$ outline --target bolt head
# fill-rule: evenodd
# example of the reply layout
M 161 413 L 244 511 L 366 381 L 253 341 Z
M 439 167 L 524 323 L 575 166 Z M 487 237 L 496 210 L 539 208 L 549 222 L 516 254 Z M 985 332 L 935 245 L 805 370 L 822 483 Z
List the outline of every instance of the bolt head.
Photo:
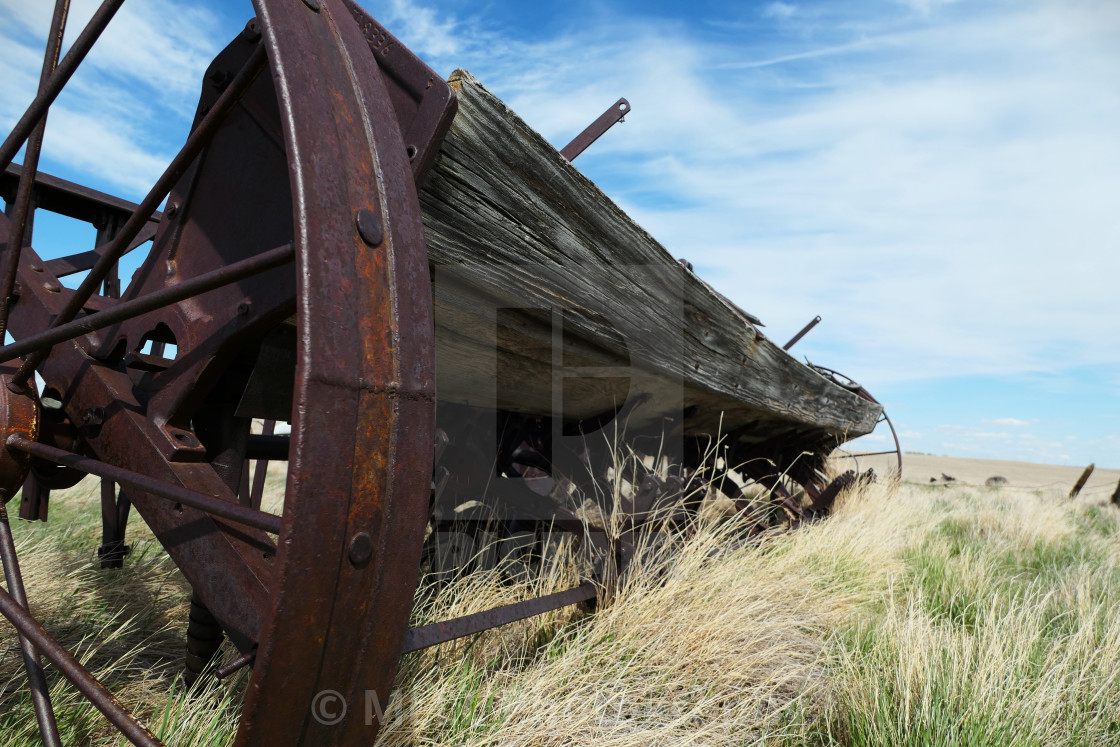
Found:
M 384 230 L 381 221 L 378 216 L 374 211 L 367 209 L 362 209 L 357 212 L 356 221 L 358 232 L 363 241 L 371 247 L 376 247 L 382 244 L 384 237 Z
M 351 540 L 348 552 L 348 556 L 352 565 L 357 568 L 364 568 L 370 561 L 372 557 L 373 545 L 372 540 L 369 534 L 365 532 L 358 532 Z

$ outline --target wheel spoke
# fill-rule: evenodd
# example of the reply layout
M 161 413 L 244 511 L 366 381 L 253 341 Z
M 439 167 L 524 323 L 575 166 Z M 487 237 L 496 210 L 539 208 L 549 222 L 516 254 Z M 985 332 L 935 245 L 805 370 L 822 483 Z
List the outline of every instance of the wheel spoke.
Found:
M 218 99 L 214 106 L 191 133 L 184 145 L 105 251 L 53 322 L 51 327 L 58 327 L 73 320 L 89 298 L 95 293 L 132 241 L 148 221 L 151 215 L 209 142 L 226 117 L 268 63 L 263 45 L 258 45 L 251 56 Z M 26 359 L 10 385 L 24 385 L 49 352 L 49 347 L 41 347 Z
M 21 633 L 19 637 L 30 690 L 42 741 L 48 747 L 60 747 L 60 740 L 47 684 L 38 653 L 29 639 Z M 27 610 L 28 605 L 6 507 L 0 497 L 0 557 L 2 561 L 7 587 L 14 602 Z
M 12 228 L 9 234 L 7 246 L 0 259 L 0 341 L 6 329 L 11 306 L 16 274 L 32 207 L 31 197 L 38 166 L 47 118 L 46 110 L 36 124 L 30 136 L 18 185 L 12 219 Z M 39 92 L 43 92 L 57 66 L 69 8 L 69 0 L 56 0 L 40 77 Z
M 105 0 L 101 5 L 51 75 L 47 84 L 37 95 L 0 148 L 0 170 L 6 169 L 29 136 L 37 123 L 44 117 L 47 111 L 119 8 L 125 0 Z
M 18 434 L 14 434 L 5 441 L 9 447 L 84 472 L 108 479 L 135 490 L 198 509 L 198 510 L 274 534 L 280 534 L 281 517 L 276 515 L 256 510 L 212 496 L 162 482 L 151 477 L 28 439 Z
M 110 308 L 60 325 L 0 348 L 0 362 L 5 362 L 33 351 L 41 352 L 56 344 L 183 300 L 291 262 L 294 257 L 294 247 L 288 244 L 220 268 L 175 285 L 169 286 L 135 299 L 118 303 Z

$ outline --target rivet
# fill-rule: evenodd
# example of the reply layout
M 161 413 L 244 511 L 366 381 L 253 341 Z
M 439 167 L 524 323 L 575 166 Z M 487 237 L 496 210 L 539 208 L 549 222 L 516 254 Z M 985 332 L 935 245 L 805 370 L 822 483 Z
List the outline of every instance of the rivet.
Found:
M 372 556 L 373 545 L 372 540 L 369 534 L 365 532 L 359 532 L 351 540 L 348 552 L 348 556 L 352 565 L 357 568 L 363 568 L 368 564 Z
M 307 7 L 316 12 L 319 12 L 320 8 L 319 0 L 302 0 Z
M 251 310 L 251 305 L 248 303 L 240 303 L 237 310 L 238 315 L 243 316 L 248 316 Z
M 365 243 L 372 247 L 377 247 L 383 242 L 384 236 L 383 228 L 380 220 L 374 212 L 368 209 L 362 209 L 357 212 L 356 221 L 357 227 L 359 234 Z
M 43 286 L 47 291 L 52 293 L 56 293 L 60 292 L 60 285 L 54 281 L 44 283 Z
M 165 212 L 168 217 L 173 217 L 178 213 L 179 209 L 178 204 L 172 204 L 168 205 Z

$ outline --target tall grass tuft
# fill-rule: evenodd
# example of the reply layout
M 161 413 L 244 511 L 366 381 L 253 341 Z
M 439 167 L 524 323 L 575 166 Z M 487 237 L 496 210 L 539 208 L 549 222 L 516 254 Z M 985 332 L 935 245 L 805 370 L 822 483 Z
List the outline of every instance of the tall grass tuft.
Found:
M 788 533 L 775 532 L 744 542 L 741 524 L 714 510 L 651 538 L 624 575 L 617 593 L 596 611 L 572 607 L 404 657 L 391 700 L 377 703 L 381 745 L 725 745 L 1120 745 L 1120 510 L 1085 497 L 1070 502 L 1059 492 L 878 483 L 841 494 L 832 517 Z M 122 571 L 101 571 L 92 560 L 99 532 L 95 490 L 53 498 L 50 525 L 15 525 L 33 611 L 163 737 L 176 745 L 230 745 L 245 681 L 222 684 L 204 678 L 196 692 L 184 693 L 179 679 L 188 593 L 179 573 L 136 520 L 129 528 L 133 552 Z M 462 615 L 575 585 L 587 559 L 563 541 L 538 575 L 512 584 L 497 574 L 476 574 L 420 590 L 414 625 Z M 14 634 L 0 627 L 0 732 L 6 745 L 38 743 Z M 121 742 L 100 716 L 48 669 L 65 744 L 116 744 Z M 625 458 L 614 472 L 626 474 Z

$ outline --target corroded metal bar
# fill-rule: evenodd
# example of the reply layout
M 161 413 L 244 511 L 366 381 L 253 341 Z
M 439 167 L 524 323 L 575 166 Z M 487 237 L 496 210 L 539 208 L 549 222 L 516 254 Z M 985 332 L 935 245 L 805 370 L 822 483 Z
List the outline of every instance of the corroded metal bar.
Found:
M 290 262 L 294 259 L 294 247 L 288 244 L 203 274 L 191 279 L 128 301 L 121 302 L 107 309 L 51 328 L 41 333 L 29 336 L 0 349 L 0 362 L 5 362 L 34 351 L 39 351 L 59 343 L 171 304 L 181 301 Z
M 273 437 L 276 421 L 270 419 L 263 422 L 262 435 L 265 439 L 272 438 L 278 452 L 282 448 L 282 454 L 268 454 L 256 461 L 254 470 L 252 488 L 250 494 L 250 505 L 255 508 L 260 508 L 263 499 L 263 495 L 269 460 L 276 458 L 287 459 L 291 440 L 285 437 L 282 442 Z
M 40 121 L 121 5 L 124 0 L 105 0 L 101 5 L 51 75 L 45 90 L 41 90 L 29 106 L 0 148 L 0 170 L 4 170 L 12 161 L 35 126 Z
M 821 321 L 821 317 L 818 315 L 806 325 L 792 338 L 783 346 L 783 350 L 788 351 Z
M 7 327 L 16 275 L 30 217 L 34 210 L 31 199 L 47 121 L 47 112 L 45 111 L 35 125 L 27 145 L 23 167 L 19 180 L 12 212 L 12 225 L 6 248 L 0 260 L 0 340 Z M 39 87 L 40 94 L 46 89 L 51 75 L 57 66 L 69 8 L 69 0 L 56 0 L 41 72 Z
M 623 119 L 631 110 L 631 105 L 625 98 L 621 98 L 610 107 L 582 132 L 560 151 L 561 155 L 569 161 L 573 160 L 585 150 L 615 124 Z
M 49 689 L 37 651 L 30 640 L 20 632 L 19 638 L 30 690 L 43 744 L 49 747 L 60 747 L 61 743 L 49 694 Z M 5 505 L 0 499 L 0 553 L 7 587 L 15 603 L 27 610 L 28 604 Z
M 590 582 L 584 582 L 575 588 L 457 618 L 412 629 L 407 632 L 402 654 L 433 646 L 567 606 L 592 599 L 597 596 L 597 588 Z
M 215 497 L 159 481 L 150 477 L 54 447 L 32 441 L 18 434 L 14 434 L 6 440 L 8 446 L 32 455 L 84 472 L 108 479 L 141 492 L 160 497 L 227 519 L 274 534 L 280 534 L 281 517 L 253 509 Z
M 147 729 L 84 667 L 64 648 L 38 624 L 36 620 L 4 590 L 0 589 L 0 612 L 9 620 L 22 636 L 26 636 L 33 644 L 54 666 L 64 676 L 134 744 L 143 747 L 164 747 L 162 743 Z

